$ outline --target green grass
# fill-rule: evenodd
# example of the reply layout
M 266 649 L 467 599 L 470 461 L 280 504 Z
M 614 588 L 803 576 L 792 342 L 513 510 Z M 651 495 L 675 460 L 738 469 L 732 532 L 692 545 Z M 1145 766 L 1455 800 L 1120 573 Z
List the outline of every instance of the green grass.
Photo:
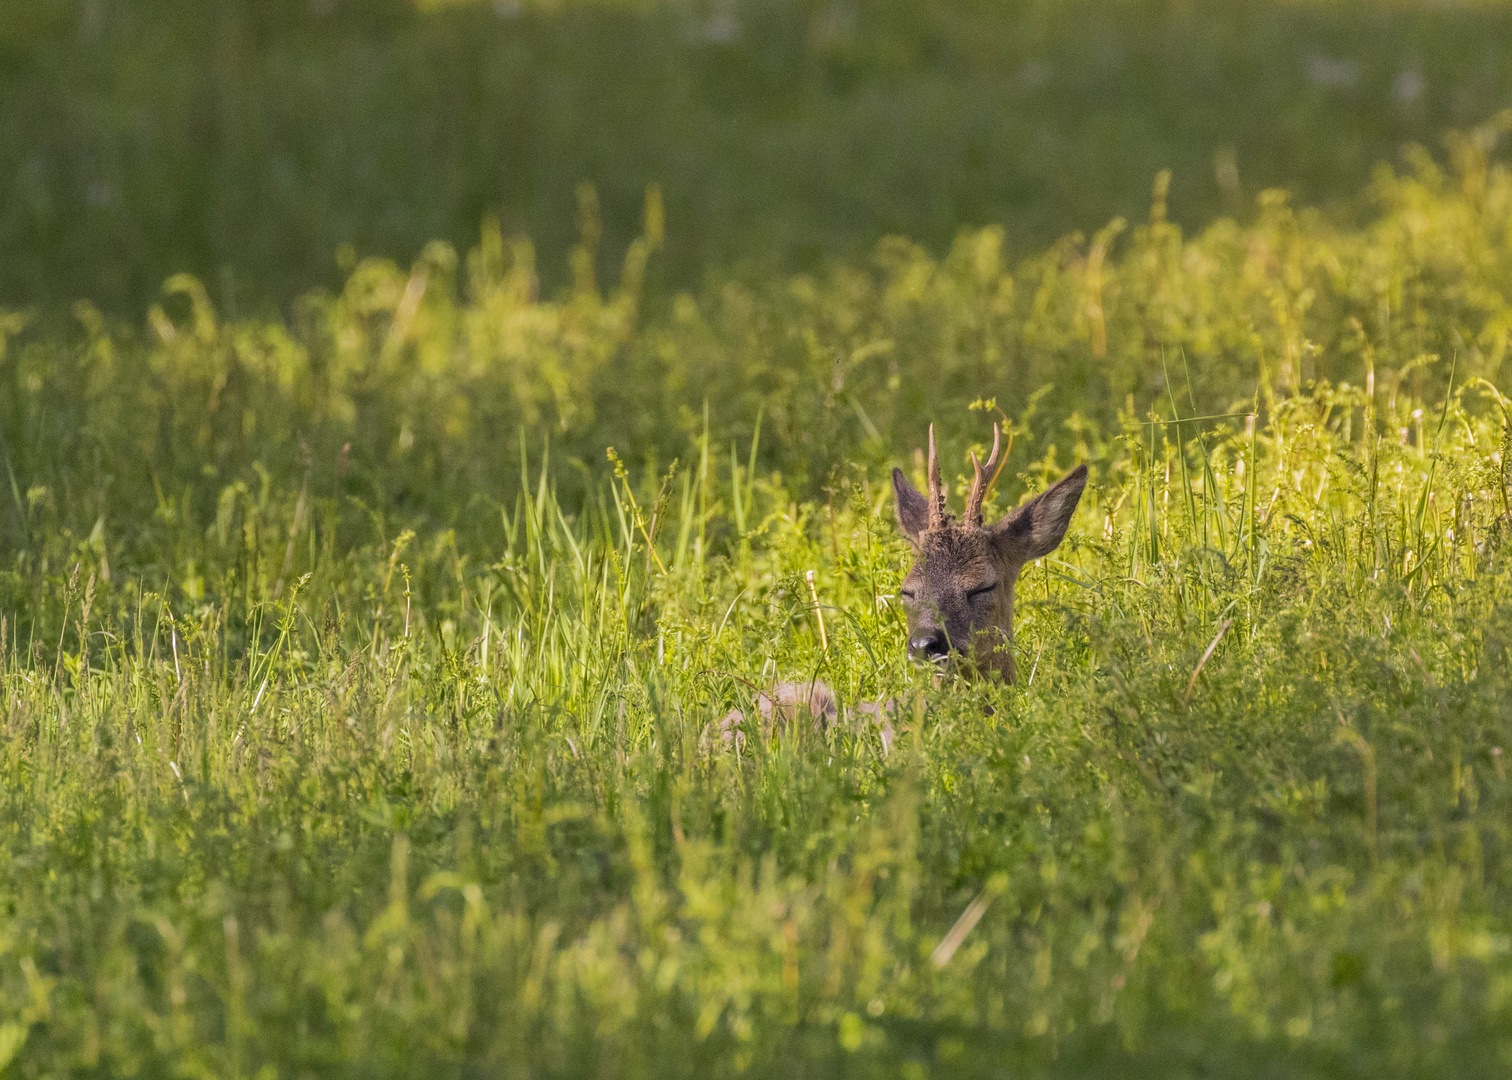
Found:
M 1187 239 L 1156 203 L 1151 218 L 1010 266 L 993 231 L 968 235 L 940 262 L 898 240 L 823 275 L 714 287 L 647 314 L 639 299 L 661 239 L 655 206 L 615 288 L 601 290 L 582 246 L 570 296 L 539 299 L 529 250 L 491 232 L 465 260 L 436 245 L 410 270 L 364 263 L 336 296 L 309 296 L 287 323 L 225 317 L 193 279 L 176 280 L 139 331 L 80 306 L 75 323 L 7 315 L 1 399 L 5 476 L 0 479 L 0 1072 L 7 1076 L 1088 1076 L 1491 1076 L 1512 1066 L 1512 669 L 1508 403 L 1497 389 L 1512 314 L 1512 175 L 1488 161 L 1486 131 L 1457 141 L 1456 169 L 1378 178 L 1371 223 L 1343 231 L 1268 195 L 1254 225 L 1221 222 Z M 956 488 L 989 426 L 972 399 L 996 397 L 1016 433 L 997 511 L 1084 459 L 1093 473 L 1066 546 L 1027 572 L 1019 591 L 1019 685 L 933 683 L 905 664 L 895 591 L 908 555 L 892 524 L 885 463 L 916 471 L 925 422 L 938 419 Z M 820 677 L 843 705 L 831 729 L 753 730 L 739 754 L 706 745 L 706 726 L 774 680 Z M 898 699 L 890 746 L 857 704 Z

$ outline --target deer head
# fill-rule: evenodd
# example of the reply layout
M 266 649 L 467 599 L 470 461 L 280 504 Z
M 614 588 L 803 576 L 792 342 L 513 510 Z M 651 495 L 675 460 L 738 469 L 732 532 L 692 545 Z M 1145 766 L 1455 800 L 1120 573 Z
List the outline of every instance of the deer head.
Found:
M 928 497 L 919 493 L 898 469 L 892 470 L 898 523 L 915 550 L 915 560 L 899 591 L 908 621 L 908 651 L 912 658 L 944 664 L 954 656 L 970 656 L 980 672 L 996 671 L 1012 682 L 1015 668 L 1012 649 L 1014 590 L 1020 571 L 1027 562 L 1050 553 L 1061 543 L 1087 480 L 1087 466 L 1081 465 L 1041 494 L 986 527 L 982 519 L 982 502 L 996 478 L 1001 439 L 1001 429 L 994 423 L 993 449 L 985 467 L 971 454 L 974 478 L 963 517 L 959 521 L 946 511 L 946 493 L 939 471 L 933 425 L 929 428 Z

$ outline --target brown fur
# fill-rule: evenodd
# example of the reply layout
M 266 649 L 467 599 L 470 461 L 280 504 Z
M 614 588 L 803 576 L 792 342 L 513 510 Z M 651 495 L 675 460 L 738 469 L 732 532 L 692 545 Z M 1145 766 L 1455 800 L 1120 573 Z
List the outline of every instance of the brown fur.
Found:
M 976 475 L 964 516 L 959 521 L 947 512 L 930 428 L 930 497 L 920 494 L 897 468 L 893 472 L 897 519 L 917 553 L 900 592 L 907 617 L 910 654 L 922 652 L 917 643 L 926 639 L 944 643 L 942 662 L 970 658 L 966 669 L 1014 680 L 1013 619 L 1015 584 L 1025 563 L 1053 551 L 1062 541 L 1086 482 L 1087 468 L 1080 465 L 1056 484 L 988 526 L 982 522 L 981 505 L 996 477 L 991 471 L 999 456 L 998 430 L 994 430 L 994 450 L 985 467 L 972 460 Z M 760 735 L 767 738 L 775 728 L 794 728 L 805 722 L 821 735 L 839 715 L 834 693 L 821 681 L 782 682 L 756 696 Z M 742 748 L 746 716 L 736 708 L 707 728 L 702 739 L 705 750 Z M 894 736 L 891 722 L 895 701 L 863 703 L 853 709 L 859 722 L 877 725 L 885 754 Z
M 806 722 L 821 737 L 839 717 L 838 705 L 831 689 L 821 680 L 807 682 L 778 682 L 770 690 L 757 693 L 755 700 L 759 721 L 759 733 L 763 739 L 770 737 L 774 730 L 793 729 Z M 740 709 L 733 709 L 706 728 L 701 743 L 706 751 L 717 748 L 743 750 L 745 743 L 745 715 Z M 894 733 L 891 720 L 896 704 L 890 700 L 883 702 L 867 702 L 855 706 L 852 711 L 859 724 L 869 724 L 878 728 L 884 754 L 889 752 Z
M 816 680 L 803 683 L 780 682 L 767 691 L 757 693 L 755 701 L 760 719 L 760 730 L 763 737 L 769 736 L 774 728 L 793 727 L 806 720 L 817 734 L 822 734 L 839 714 L 833 693 L 824 682 Z M 742 748 L 746 736 L 741 728 L 746 716 L 738 709 L 732 709 L 705 733 L 705 742 L 717 741 L 726 748 Z
M 996 459 L 996 445 L 985 470 L 973 460 L 977 475 L 964 519 L 959 520 L 944 511 L 944 493 L 937 467 L 930 468 L 930 497 L 920 494 L 897 468 L 892 471 L 899 525 L 915 548 L 916 558 L 902 585 L 900 596 L 907 617 L 910 655 L 941 662 L 970 658 L 980 673 L 998 672 L 1007 682 L 1014 679 L 1013 632 L 1014 590 L 1024 564 L 1050 553 L 1061 543 L 1087 480 L 1086 466 L 1079 466 L 1055 485 L 990 525 L 982 524 L 980 504 L 992 482 L 986 477 Z M 935 458 L 932 428 L 930 454 L 932 466 Z

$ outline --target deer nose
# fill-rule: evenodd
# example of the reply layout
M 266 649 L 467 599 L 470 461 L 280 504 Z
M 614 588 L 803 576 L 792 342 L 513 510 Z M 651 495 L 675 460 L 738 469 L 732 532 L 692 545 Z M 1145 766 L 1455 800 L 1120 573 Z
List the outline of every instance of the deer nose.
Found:
M 944 630 L 937 628 L 918 631 L 909 641 L 909 658 L 931 662 L 939 662 L 945 660 L 949 653 L 949 645 Z

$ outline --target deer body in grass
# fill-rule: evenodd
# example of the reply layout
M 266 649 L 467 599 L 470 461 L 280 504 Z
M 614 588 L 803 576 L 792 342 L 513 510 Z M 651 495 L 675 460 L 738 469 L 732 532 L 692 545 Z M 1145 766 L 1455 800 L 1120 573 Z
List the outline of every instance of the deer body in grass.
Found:
M 911 659 L 940 666 L 955 664 L 964 672 L 1014 679 L 1013 626 L 1015 587 L 1024 565 L 1051 552 L 1061 544 L 1087 481 L 1086 465 L 1078 466 L 1049 489 L 987 525 L 981 507 L 1000 471 L 1001 430 L 995 423 L 992 453 L 984 464 L 971 454 L 974 478 L 961 519 L 950 514 L 939 468 L 933 425 L 929 430 L 927 494 L 920 494 L 899 469 L 893 469 L 896 517 L 915 554 L 898 594 L 907 618 L 907 650 Z M 808 718 L 820 730 L 838 715 L 834 694 L 823 682 L 782 682 L 755 696 L 763 729 Z M 718 736 L 727 746 L 737 743 L 744 714 L 735 709 L 717 723 Z M 872 716 L 882 727 L 884 746 L 890 741 L 889 702 L 863 704 L 857 710 Z

